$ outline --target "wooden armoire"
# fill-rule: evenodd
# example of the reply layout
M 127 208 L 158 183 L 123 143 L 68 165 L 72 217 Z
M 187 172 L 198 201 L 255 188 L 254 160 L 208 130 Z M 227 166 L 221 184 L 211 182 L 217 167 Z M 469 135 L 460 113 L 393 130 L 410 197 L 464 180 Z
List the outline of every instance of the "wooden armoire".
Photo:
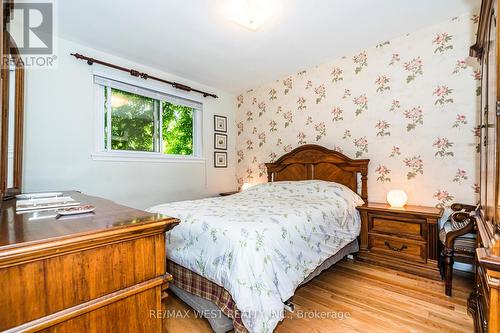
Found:
M 480 146 L 480 203 L 476 216 L 478 236 L 476 254 L 476 266 L 475 287 L 469 299 L 469 312 L 474 316 L 476 332 L 500 332 L 500 234 L 499 167 L 499 127 L 498 120 L 500 116 L 499 87 L 498 79 L 500 71 L 498 59 L 500 50 L 497 37 L 499 33 L 497 22 L 498 6 L 498 0 L 483 0 L 482 2 L 476 44 L 471 47 L 471 55 L 478 58 L 482 66 L 480 132 L 481 137 Z

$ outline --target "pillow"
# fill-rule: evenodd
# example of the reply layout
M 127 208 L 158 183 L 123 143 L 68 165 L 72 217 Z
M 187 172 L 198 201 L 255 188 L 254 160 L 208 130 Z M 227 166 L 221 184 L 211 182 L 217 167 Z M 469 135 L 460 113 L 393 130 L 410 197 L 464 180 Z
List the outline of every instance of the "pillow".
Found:
M 339 196 L 343 198 L 346 202 L 351 203 L 355 206 L 359 206 L 364 204 L 364 202 L 360 196 L 348 187 L 340 183 L 317 180 L 305 180 L 303 181 L 280 181 L 257 184 L 247 189 L 242 193 L 257 194 L 284 194 L 288 196 L 302 196 L 306 195 L 310 198 L 315 198 L 319 199 L 324 198 L 334 198 Z

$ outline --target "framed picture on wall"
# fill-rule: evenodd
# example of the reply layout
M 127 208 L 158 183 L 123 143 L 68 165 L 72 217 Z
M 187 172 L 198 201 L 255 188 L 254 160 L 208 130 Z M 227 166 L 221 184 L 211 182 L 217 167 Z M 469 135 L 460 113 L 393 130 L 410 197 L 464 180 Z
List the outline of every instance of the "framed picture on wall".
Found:
M 214 149 L 221 150 L 227 150 L 227 136 L 226 134 L 214 133 Z
M 214 152 L 214 167 L 217 168 L 227 168 L 227 152 Z
M 227 132 L 227 117 L 224 116 L 214 115 L 214 131 L 221 132 Z

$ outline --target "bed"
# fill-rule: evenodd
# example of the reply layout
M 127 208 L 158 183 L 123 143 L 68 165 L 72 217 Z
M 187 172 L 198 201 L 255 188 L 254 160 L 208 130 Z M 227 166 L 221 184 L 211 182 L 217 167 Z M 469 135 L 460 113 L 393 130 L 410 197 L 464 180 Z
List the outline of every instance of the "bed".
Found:
M 297 287 L 313 278 L 348 254 L 358 250 L 357 239 L 361 224 L 356 207 L 367 201 L 367 181 L 368 159 L 351 159 L 341 153 L 316 145 L 304 145 L 286 154 L 273 163 L 267 163 L 268 183 L 260 184 L 240 193 L 231 196 L 164 204 L 153 207 L 148 210 L 178 217 L 182 223 L 167 234 L 167 270 L 174 275 L 173 292 L 208 318 L 215 332 L 222 332 L 234 327 L 236 332 L 272 332 L 284 315 L 284 302 L 292 297 Z

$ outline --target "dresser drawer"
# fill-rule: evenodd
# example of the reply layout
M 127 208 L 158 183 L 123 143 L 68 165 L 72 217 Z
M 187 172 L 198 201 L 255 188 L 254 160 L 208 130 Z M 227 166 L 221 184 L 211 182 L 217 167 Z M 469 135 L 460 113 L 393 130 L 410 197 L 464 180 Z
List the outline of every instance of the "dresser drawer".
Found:
M 118 243 L 100 246 L 57 256 L 0 269 L 0 281 L 23 281 L 6 288 L 0 288 L 0 309 L 8 309 L 12 307 L 12 311 L 0 311 L 0 331 L 16 326 L 29 321 L 44 317 L 74 306 L 132 287 L 163 275 L 165 271 L 164 260 L 164 233 L 145 237 L 123 241 Z M 156 304 L 143 304 L 150 307 Z
M 481 300 L 482 302 L 481 307 L 482 305 L 485 310 L 485 314 L 489 313 L 490 292 L 490 288 L 488 284 L 487 277 L 485 270 L 481 264 L 480 263 L 477 267 L 477 278 L 478 290 L 481 295 L 482 295 Z
M 389 237 L 381 236 L 383 235 L 369 234 L 369 251 L 393 257 L 422 263 L 426 263 L 426 243 L 403 238 Z
M 368 214 L 368 231 L 371 233 L 376 233 L 390 235 L 395 235 L 401 238 L 408 238 L 418 240 L 425 241 L 426 225 L 426 219 L 418 219 L 412 218 L 412 219 L 401 217 L 395 217 L 384 215 L 372 214 Z

